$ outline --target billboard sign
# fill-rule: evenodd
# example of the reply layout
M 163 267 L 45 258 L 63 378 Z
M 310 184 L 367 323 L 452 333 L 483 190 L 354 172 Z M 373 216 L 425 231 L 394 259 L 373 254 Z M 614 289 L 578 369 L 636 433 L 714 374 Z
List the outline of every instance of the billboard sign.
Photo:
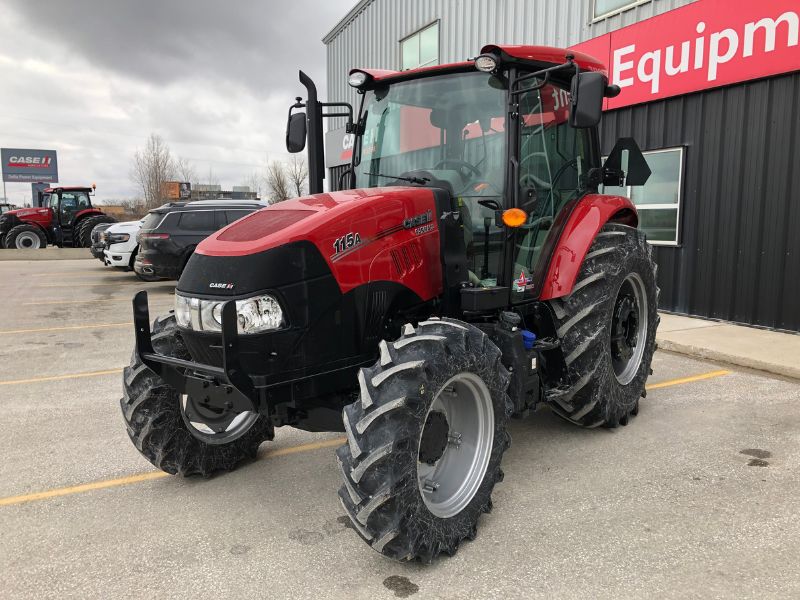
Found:
M 181 182 L 171 181 L 163 183 L 163 196 L 169 200 L 186 200 L 190 198 L 191 194 L 191 184 L 188 182 Z
M 800 7 L 797 0 L 700 0 L 690 4 L 577 45 L 572 48 L 594 56 L 608 64 L 610 81 L 621 87 L 622 93 L 616 98 L 606 100 L 608 110 L 800 70 Z
M 2 176 L 4 182 L 46 182 L 50 183 L 58 181 L 57 160 L 56 150 L 1 148 L 0 157 L 2 161 Z

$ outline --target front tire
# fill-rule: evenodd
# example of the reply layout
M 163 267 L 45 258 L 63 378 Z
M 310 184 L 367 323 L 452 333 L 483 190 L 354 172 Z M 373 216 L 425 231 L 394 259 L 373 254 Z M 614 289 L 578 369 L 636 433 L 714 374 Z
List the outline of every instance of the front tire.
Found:
M 12 228 L 6 236 L 5 241 L 6 248 L 14 249 L 36 249 L 45 248 L 47 244 L 47 238 L 44 232 L 38 226 L 27 224 L 22 224 Z
M 343 415 L 348 442 L 336 451 L 344 482 L 339 492 L 340 499 L 357 532 L 373 549 L 393 559 L 430 561 L 442 552 L 452 555 L 464 539 L 474 539 L 480 514 L 491 511 L 491 494 L 495 483 L 502 480 L 501 459 L 511 440 L 505 425 L 513 407 L 506 392 L 510 377 L 500 361 L 500 351 L 482 331 L 466 323 L 448 319 L 432 319 L 417 326 L 406 325 L 403 336 L 394 343 L 381 342 L 381 359 L 372 367 L 359 372 L 360 400 L 344 408 Z
M 218 443 L 214 440 L 202 441 L 202 435 L 193 435 L 188 428 L 193 426 L 182 410 L 182 401 L 177 392 L 140 361 L 135 351 L 130 366 L 125 368 L 123 374 L 123 396 L 120 403 L 130 439 L 142 455 L 155 466 L 168 473 L 187 476 L 197 474 L 207 477 L 217 471 L 230 471 L 246 460 L 255 458 L 260 444 L 274 438 L 273 427 L 264 416 L 259 416 L 243 434 L 227 443 Z M 159 353 L 183 359 L 191 358 L 182 340 L 173 314 L 154 320 L 152 341 L 154 348 Z
M 657 312 L 658 290 L 656 283 L 656 268 L 650 247 L 643 232 L 625 225 L 607 224 L 599 232 L 584 260 L 571 295 L 550 301 L 567 371 L 566 381 L 546 381 L 546 398 L 554 413 L 576 424 L 587 427 L 627 425 L 630 417 L 638 414 L 639 400 L 645 393 L 645 384 L 650 372 L 659 317 Z

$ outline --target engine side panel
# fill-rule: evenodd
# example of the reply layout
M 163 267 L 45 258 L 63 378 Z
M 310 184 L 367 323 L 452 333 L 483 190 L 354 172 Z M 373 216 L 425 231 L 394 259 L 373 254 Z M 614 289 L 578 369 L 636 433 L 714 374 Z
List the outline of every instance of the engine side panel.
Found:
M 629 198 L 591 194 L 582 198 L 571 214 L 562 232 L 548 267 L 539 300 L 548 300 L 569 295 L 573 288 L 581 265 L 594 239 L 602 227 L 610 221 L 618 221 L 635 227 L 638 223 L 637 210 Z

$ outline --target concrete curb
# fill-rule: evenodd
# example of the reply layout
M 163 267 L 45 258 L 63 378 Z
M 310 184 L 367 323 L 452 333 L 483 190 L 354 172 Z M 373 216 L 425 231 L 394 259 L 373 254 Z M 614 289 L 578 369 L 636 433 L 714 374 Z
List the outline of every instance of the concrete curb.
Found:
M 90 259 L 94 258 L 91 254 L 89 248 L 65 248 L 50 247 L 42 249 L 31 249 L 27 250 L 13 249 L 0 249 L 0 261 L 30 261 L 53 260 L 67 260 Z
M 792 367 L 759 360 L 705 347 L 701 347 L 659 338 L 657 337 L 658 348 L 692 357 L 730 364 L 731 365 L 744 367 L 790 378 L 800 380 L 800 367 Z

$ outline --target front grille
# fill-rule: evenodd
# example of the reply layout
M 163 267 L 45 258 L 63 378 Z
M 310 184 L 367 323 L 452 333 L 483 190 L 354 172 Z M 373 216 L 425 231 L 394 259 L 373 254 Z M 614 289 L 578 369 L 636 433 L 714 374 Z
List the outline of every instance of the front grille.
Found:
M 189 332 L 183 331 L 182 336 L 193 361 L 213 366 L 222 367 L 223 363 L 221 341 L 221 335 L 198 334 L 193 332 Z

